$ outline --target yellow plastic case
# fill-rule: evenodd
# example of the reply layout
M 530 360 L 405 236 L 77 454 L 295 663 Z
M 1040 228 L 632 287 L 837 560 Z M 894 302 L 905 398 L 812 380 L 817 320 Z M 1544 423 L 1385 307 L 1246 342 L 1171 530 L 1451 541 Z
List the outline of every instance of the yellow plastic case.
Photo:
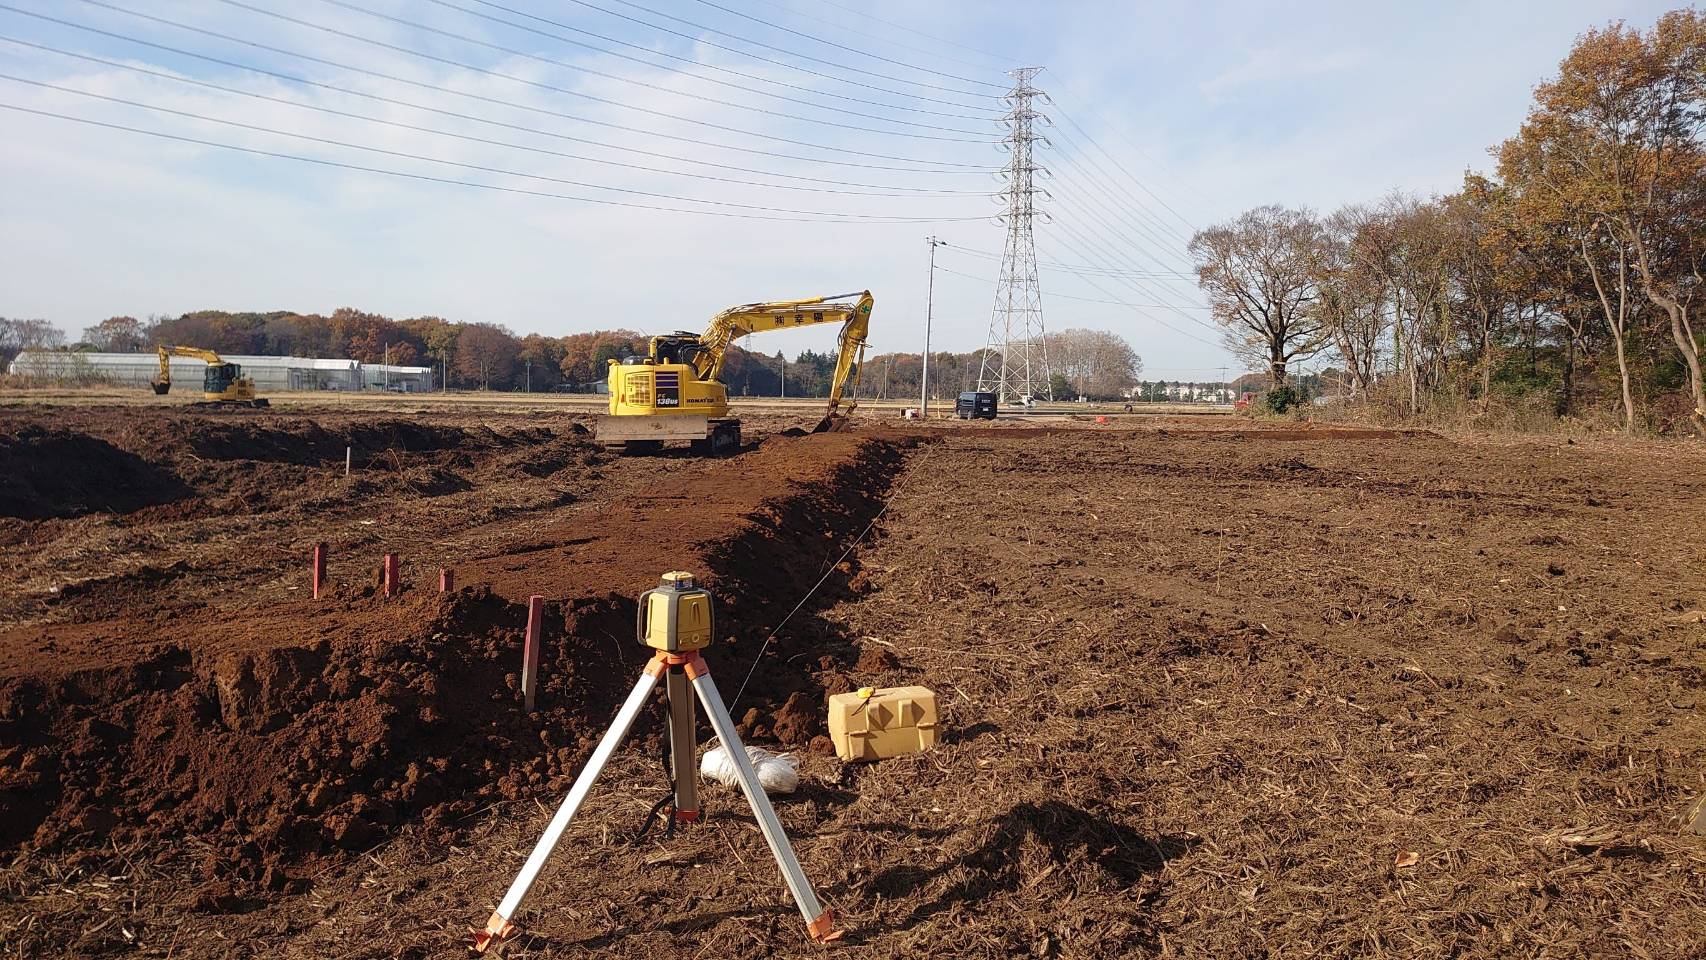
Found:
M 873 689 L 867 698 L 864 691 L 834 695 L 829 698 L 828 727 L 838 755 L 843 761 L 869 761 L 923 751 L 935 746 L 938 736 L 938 715 L 936 693 L 922 686 Z

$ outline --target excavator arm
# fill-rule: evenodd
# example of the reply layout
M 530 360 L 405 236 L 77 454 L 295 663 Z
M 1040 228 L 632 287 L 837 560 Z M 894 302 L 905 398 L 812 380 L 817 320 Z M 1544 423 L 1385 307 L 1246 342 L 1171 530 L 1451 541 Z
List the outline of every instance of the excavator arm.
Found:
M 684 360 L 695 368 L 701 380 L 719 379 L 729 346 L 738 338 L 754 333 L 827 323 L 842 323 L 837 361 L 825 417 L 818 425 L 819 430 L 827 429 L 837 415 L 849 381 L 856 387 L 868 334 L 869 321 L 874 299 L 868 290 L 853 293 L 796 300 L 755 303 L 729 308 L 715 316 L 699 339 L 697 353 Z M 849 413 L 856 405 L 856 400 L 846 406 Z
M 156 394 L 163 395 L 169 392 L 171 384 L 170 357 L 177 356 L 201 360 L 209 364 L 218 364 L 223 361 L 216 352 L 200 348 L 162 345 L 158 347 L 159 372 L 156 379 L 152 381 Z

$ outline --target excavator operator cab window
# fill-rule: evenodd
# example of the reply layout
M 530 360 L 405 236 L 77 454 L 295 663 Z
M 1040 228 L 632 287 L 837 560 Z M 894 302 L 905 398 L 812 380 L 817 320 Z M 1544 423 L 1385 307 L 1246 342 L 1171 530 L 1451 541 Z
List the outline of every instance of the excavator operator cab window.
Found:
M 208 364 L 204 374 L 204 392 L 213 393 L 222 393 L 240 376 L 241 370 L 239 365 L 228 363 Z

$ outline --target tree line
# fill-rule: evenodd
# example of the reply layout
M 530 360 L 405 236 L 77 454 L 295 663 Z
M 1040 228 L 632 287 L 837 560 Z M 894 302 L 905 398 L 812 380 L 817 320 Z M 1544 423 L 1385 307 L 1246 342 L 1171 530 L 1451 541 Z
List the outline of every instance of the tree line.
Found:
M 1044 334 L 1042 347 L 1049 371 L 1050 395 L 1057 400 L 1070 400 L 1082 397 L 1093 400 L 1117 400 L 1129 398 L 1139 384 L 1144 362 L 1131 343 L 1113 332 L 1084 329 L 1069 329 Z M 894 352 L 867 357 L 860 396 L 888 399 L 917 398 L 922 393 L 923 353 Z M 930 352 L 930 392 L 933 399 L 947 398 L 977 388 L 983 370 L 999 371 L 1000 351 L 981 349 L 965 352 Z
M 1398 193 L 1321 216 L 1309 210 L 1267 205 L 1195 234 L 1189 245 L 1199 280 L 1230 350 L 1270 373 L 1270 405 L 1282 409 L 1293 401 L 1287 375 L 1295 363 L 1318 355 L 1333 362 L 1345 397 L 1388 404 L 1411 418 L 1450 408 L 1484 412 L 1497 401 L 1540 402 L 1558 417 L 1607 410 L 1624 430 L 1706 427 L 1706 397 L 1700 359 L 1706 336 L 1699 321 L 1706 288 L 1706 16 L 1690 8 L 1667 13 L 1645 32 L 1618 22 L 1580 35 L 1555 77 L 1538 86 L 1522 128 L 1494 149 L 1493 173 L 1467 173 L 1458 192 L 1424 199 Z
M 433 315 L 399 320 L 351 308 L 340 308 L 329 315 L 270 312 L 195 311 L 178 316 L 112 317 L 86 328 L 71 349 L 121 353 L 152 350 L 157 345 L 192 345 L 231 355 L 272 355 L 344 358 L 369 363 L 433 366 L 449 386 L 474 389 L 544 391 L 585 388 L 605 380 L 607 362 L 646 352 L 648 336 L 630 329 L 603 330 L 553 337 L 536 334 L 518 335 L 499 324 L 454 322 Z M 1136 387 L 1143 363 L 1128 341 L 1105 331 L 1069 330 L 1048 334 L 1045 343 L 1054 371 L 1054 394 L 1060 398 L 1118 399 Z M 803 350 L 791 361 L 778 352 L 771 356 L 735 345 L 726 356 L 722 376 L 732 395 L 822 397 L 831 389 L 836 359 L 834 352 Z M 863 398 L 917 396 L 922 354 L 896 353 L 867 358 L 858 393 Z M 981 350 L 968 353 L 932 353 L 931 374 L 938 398 L 975 386 L 985 353 Z M 64 348 L 64 335 L 45 320 L 10 321 L 0 318 L 0 361 L 26 349 Z M 999 355 L 991 352 L 991 364 L 999 365 Z

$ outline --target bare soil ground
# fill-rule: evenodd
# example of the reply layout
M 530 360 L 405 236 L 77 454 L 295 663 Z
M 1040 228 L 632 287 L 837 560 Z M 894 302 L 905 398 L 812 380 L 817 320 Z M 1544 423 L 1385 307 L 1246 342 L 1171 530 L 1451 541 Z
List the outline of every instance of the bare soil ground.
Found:
M 736 715 L 750 740 L 797 751 L 806 781 L 778 807 L 808 872 L 849 933 L 835 952 L 865 956 L 1699 956 L 1706 939 L 1706 839 L 1681 833 L 1672 819 L 1706 787 L 1706 567 L 1699 552 L 1706 456 L 1691 446 L 1447 438 L 1426 434 L 1179 421 L 1141 430 L 1092 424 L 956 426 L 799 436 L 792 418 L 748 419 L 749 447 L 728 460 L 615 457 L 595 447 L 578 419 L 546 411 L 170 413 L 96 407 L 0 409 L 0 956 L 453 957 L 495 904 L 645 658 L 631 637 L 633 597 L 666 568 L 696 569 L 718 591 L 721 641 L 706 653 L 728 699 L 762 653 Z M 572 828 L 530 898 L 509 956 L 816 956 L 737 793 L 709 787 L 707 823 L 633 842 L 644 811 L 664 794 L 653 709 Z M 864 684 L 926 683 L 942 695 L 947 741 L 930 753 L 862 767 L 838 764 L 823 739 L 823 696 Z M 541 711 L 522 714 L 515 691 L 524 600 L 550 598 Z M 308 547 L 331 544 L 333 596 L 306 598 Z M 403 554 L 408 591 L 381 598 L 373 574 L 387 549 Z M 457 592 L 435 593 L 438 567 L 456 569 Z

